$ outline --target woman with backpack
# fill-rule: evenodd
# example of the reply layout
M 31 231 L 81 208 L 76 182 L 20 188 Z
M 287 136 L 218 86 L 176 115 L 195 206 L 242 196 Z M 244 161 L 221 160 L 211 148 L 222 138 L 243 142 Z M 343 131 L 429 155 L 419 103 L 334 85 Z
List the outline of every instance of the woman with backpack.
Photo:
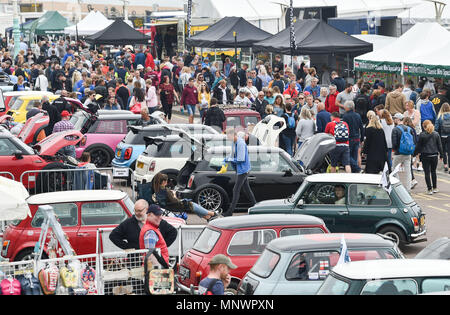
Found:
M 439 192 L 437 188 L 437 176 L 436 171 L 438 163 L 438 155 L 440 155 L 442 160 L 443 154 L 442 143 L 439 134 L 435 130 L 434 126 L 431 121 L 427 120 L 423 123 L 424 131 L 420 134 L 419 139 L 417 145 L 415 149 L 415 155 L 420 154 L 420 158 L 423 165 L 428 192 L 429 195 Z
M 280 141 L 280 147 L 286 151 L 289 155 L 293 156 L 294 151 L 293 147 L 295 142 L 296 136 L 296 128 L 298 119 L 298 115 L 292 112 L 292 106 L 289 102 L 285 107 L 285 112 L 282 117 L 283 117 L 286 123 L 286 129 L 281 132 L 280 137 L 283 141 Z
M 449 172 L 450 156 L 450 107 L 449 103 L 444 103 L 439 112 L 436 122 L 435 130 L 440 134 L 443 148 L 443 153 L 444 151 L 443 158 L 444 168 L 445 172 Z
M 436 118 L 436 114 L 433 103 L 429 100 L 429 94 L 425 91 L 421 93 L 420 94 L 420 99 L 417 104 L 416 106 L 418 111 L 420 111 L 421 117 L 421 126 L 426 120 L 430 120 L 434 125 Z

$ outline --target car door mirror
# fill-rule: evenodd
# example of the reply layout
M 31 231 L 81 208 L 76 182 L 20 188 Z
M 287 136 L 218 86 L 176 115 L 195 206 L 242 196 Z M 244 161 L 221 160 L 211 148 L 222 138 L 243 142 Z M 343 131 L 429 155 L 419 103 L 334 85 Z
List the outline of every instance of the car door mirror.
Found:
M 284 176 L 287 177 L 292 177 L 293 175 L 292 170 L 290 169 L 286 170 L 284 170 Z
M 23 159 L 23 153 L 20 151 L 15 151 L 14 154 L 15 159 L 19 160 Z
M 298 208 L 303 208 L 304 204 L 304 200 L 302 199 L 300 199 L 296 206 Z

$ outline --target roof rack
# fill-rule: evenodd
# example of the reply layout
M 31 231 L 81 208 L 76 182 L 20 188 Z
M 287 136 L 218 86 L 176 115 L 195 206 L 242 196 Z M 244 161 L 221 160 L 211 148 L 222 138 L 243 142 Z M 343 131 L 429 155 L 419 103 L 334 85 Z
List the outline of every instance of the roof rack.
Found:
M 248 106 L 239 104 L 240 105 L 230 104 L 225 104 L 227 105 L 222 104 L 218 104 L 218 107 L 222 109 L 222 110 L 233 109 L 245 109 L 252 110 Z

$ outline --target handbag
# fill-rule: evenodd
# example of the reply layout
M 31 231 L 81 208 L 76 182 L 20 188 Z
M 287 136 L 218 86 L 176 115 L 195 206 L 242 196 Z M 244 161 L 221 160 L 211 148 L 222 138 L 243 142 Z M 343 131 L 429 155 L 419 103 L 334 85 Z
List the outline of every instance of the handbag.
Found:
M 0 282 L 0 285 L 1 295 L 21 295 L 21 286 L 20 282 L 16 279 L 11 277 L 8 277 Z
M 62 267 L 60 271 L 60 275 L 62 283 L 63 286 L 67 288 L 73 288 L 71 289 L 78 287 L 78 272 L 75 270 L 69 267 Z
M 133 105 L 130 109 L 130 111 L 134 113 L 135 114 L 140 114 L 141 112 L 142 107 L 141 103 L 137 103 Z
M 42 269 L 38 274 L 38 278 L 42 288 L 44 295 L 54 295 L 56 291 L 57 288 L 59 271 L 57 266 L 53 264 L 48 264 L 46 268 Z
M 25 275 L 18 277 L 18 279 L 21 285 L 22 291 L 22 295 L 42 295 L 41 287 L 39 281 L 35 276 L 30 273 L 26 273 Z
M 116 259 L 114 259 L 109 262 L 105 271 L 103 271 L 102 276 L 103 281 L 125 281 L 129 279 L 130 277 L 130 270 L 124 267 L 122 263 Z
M 95 270 L 88 265 L 86 265 L 86 267 L 81 270 L 81 280 L 83 288 L 87 291 L 86 295 L 95 295 L 98 293 L 95 280 L 95 274 L 96 276 Z

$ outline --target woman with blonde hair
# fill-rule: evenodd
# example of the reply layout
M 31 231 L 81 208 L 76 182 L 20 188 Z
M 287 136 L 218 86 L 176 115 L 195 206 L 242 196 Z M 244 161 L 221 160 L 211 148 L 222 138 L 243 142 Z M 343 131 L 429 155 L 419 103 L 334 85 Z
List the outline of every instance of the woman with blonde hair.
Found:
M 298 149 L 300 149 L 301 145 L 309 138 L 313 136 L 316 130 L 316 126 L 315 122 L 312 117 L 311 112 L 308 108 L 304 107 L 301 110 L 299 120 L 296 129 L 296 133 L 298 141 Z
M 370 116 L 369 123 L 367 127 L 365 132 L 366 136 L 362 150 L 362 153 L 366 155 L 366 166 L 365 173 L 372 174 L 378 174 L 383 171 L 385 164 L 388 160 L 388 147 L 385 135 L 382 124 L 378 118 L 375 113 Z
M 72 78 L 71 82 L 72 80 L 72 89 L 74 89 L 74 86 L 75 88 L 77 82 L 79 82 L 82 78 L 82 76 L 80 72 L 76 70 L 76 71 L 73 72 Z
M 420 154 L 420 158 L 422 162 L 425 176 L 426 183 L 429 195 L 439 192 L 437 188 L 437 176 L 436 171 L 438 163 L 438 156 L 439 154 L 442 160 L 443 152 L 441 140 L 439 134 L 435 130 L 434 126 L 430 120 L 426 120 L 423 124 L 424 131 L 420 134 L 418 142 L 415 151 L 415 155 Z

